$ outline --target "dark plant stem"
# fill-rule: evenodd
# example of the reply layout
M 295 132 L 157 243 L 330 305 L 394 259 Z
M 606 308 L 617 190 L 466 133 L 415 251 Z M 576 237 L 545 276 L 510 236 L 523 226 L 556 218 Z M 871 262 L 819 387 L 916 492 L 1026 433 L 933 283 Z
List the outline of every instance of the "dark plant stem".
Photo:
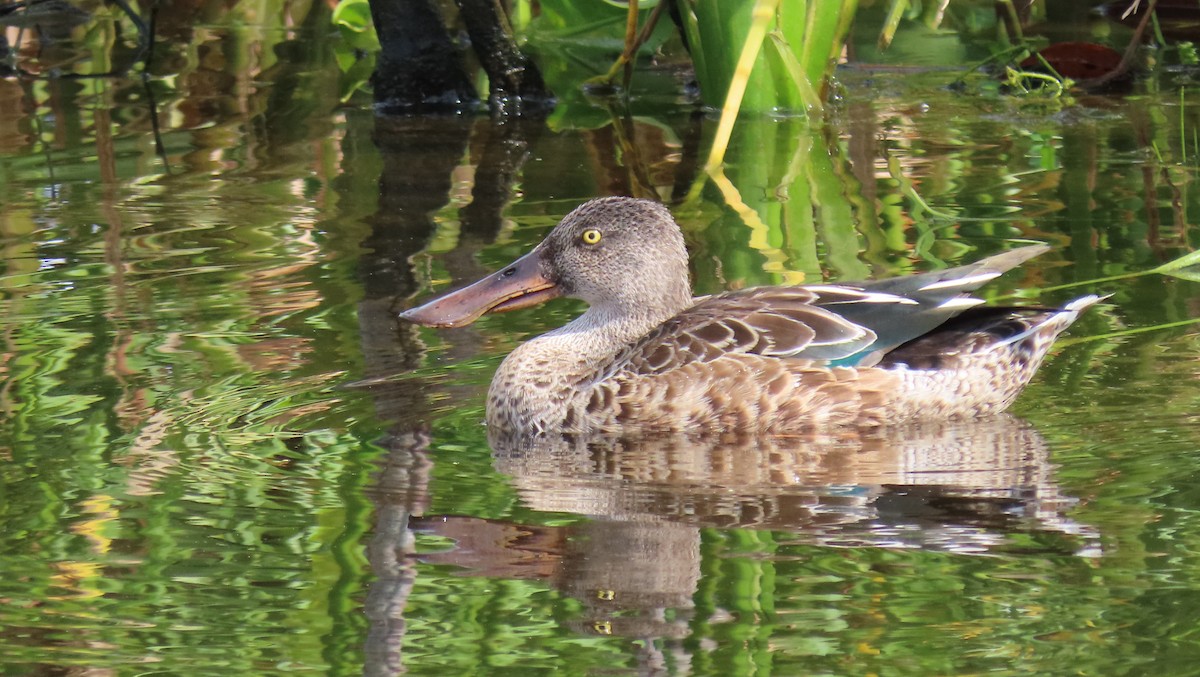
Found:
M 1080 81 L 1079 85 L 1087 89 L 1094 89 L 1107 84 L 1125 75 L 1131 67 L 1137 51 L 1142 43 L 1144 33 L 1149 23 L 1150 18 L 1154 16 L 1157 0 L 1149 0 L 1144 14 L 1138 24 L 1132 37 L 1123 54 L 1122 58 L 1116 67 L 1110 71 L 1098 77 Z
M 371 80 L 377 106 L 385 113 L 408 113 L 461 112 L 474 109 L 478 102 L 478 96 L 461 62 L 460 56 L 443 25 L 440 13 L 428 0 L 371 0 L 370 5 L 372 17 L 382 47 Z
M 545 85 L 541 74 L 535 63 L 517 49 L 507 16 L 497 0 L 456 0 L 462 19 L 471 38 L 474 50 L 489 78 L 489 106 L 494 117 L 504 117 L 543 113 L 553 107 L 554 98 Z

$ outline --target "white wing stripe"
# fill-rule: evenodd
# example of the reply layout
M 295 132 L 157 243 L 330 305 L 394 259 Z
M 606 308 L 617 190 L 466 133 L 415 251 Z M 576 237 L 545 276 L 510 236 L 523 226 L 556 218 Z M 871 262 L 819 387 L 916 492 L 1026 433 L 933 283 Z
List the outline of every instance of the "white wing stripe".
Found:
M 982 299 L 967 297 L 956 297 L 939 304 L 938 308 L 950 310 L 958 310 L 972 307 L 985 303 Z
M 805 285 L 805 289 L 819 293 L 823 292 L 831 295 L 844 296 L 853 294 L 854 298 L 843 300 L 822 299 L 821 305 L 833 305 L 845 303 L 888 303 L 908 305 L 919 305 L 918 301 L 905 297 L 879 292 L 869 292 L 841 287 L 817 285 Z
M 999 276 L 1001 273 L 997 271 L 987 271 L 966 277 L 944 280 L 931 283 L 920 288 L 918 291 L 930 291 L 980 285 Z

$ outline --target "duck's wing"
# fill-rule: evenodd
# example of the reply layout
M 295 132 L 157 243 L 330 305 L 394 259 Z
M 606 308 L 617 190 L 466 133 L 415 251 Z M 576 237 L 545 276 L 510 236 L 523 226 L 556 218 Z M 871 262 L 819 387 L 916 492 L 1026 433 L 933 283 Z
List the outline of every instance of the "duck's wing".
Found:
M 864 355 L 871 353 L 873 359 L 902 344 L 928 333 L 959 314 L 982 303 L 968 294 L 1007 271 L 1048 250 L 1047 245 L 1030 245 L 987 257 L 967 265 L 906 276 L 854 283 L 853 287 L 863 291 L 900 297 L 910 300 L 910 304 L 868 304 L 830 302 L 829 308 L 847 319 L 870 329 L 876 333 L 877 340 Z M 818 285 L 809 288 L 817 291 L 823 288 Z
M 642 375 L 661 374 L 691 363 L 706 362 L 733 355 L 755 355 L 764 357 L 803 359 L 830 366 L 873 366 L 889 351 L 931 331 L 962 312 L 983 302 L 966 295 L 986 282 L 1049 248 L 1035 244 L 993 256 L 965 266 L 903 277 L 845 285 L 814 285 L 791 287 L 765 287 L 705 297 L 616 355 L 598 374 L 603 379 L 620 372 Z
M 675 316 L 618 354 L 599 372 L 602 379 L 621 371 L 643 375 L 662 374 L 691 363 L 708 362 L 731 355 L 755 355 L 764 357 L 806 359 L 824 363 L 848 358 L 876 342 L 876 333 L 823 306 L 830 303 L 885 305 L 915 303 L 902 297 L 859 289 L 828 286 L 816 288 L 796 287 L 765 287 L 707 297 Z

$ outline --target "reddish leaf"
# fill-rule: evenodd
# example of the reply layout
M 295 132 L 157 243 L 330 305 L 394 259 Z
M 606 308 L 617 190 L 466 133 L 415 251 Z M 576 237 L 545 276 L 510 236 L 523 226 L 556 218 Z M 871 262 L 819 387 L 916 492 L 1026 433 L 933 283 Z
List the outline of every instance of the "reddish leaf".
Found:
M 1060 75 L 1075 80 L 1086 80 L 1101 77 L 1117 69 L 1122 57 L 1121 53 L 1102 45 L 1084 42 L 1069 42 L 1050 45 L 1039 52 L 1046 62 Z M 1042 70 L 1042 65 L 1035 55 L 1021 61 L 1020 67 L 1029 70 Z

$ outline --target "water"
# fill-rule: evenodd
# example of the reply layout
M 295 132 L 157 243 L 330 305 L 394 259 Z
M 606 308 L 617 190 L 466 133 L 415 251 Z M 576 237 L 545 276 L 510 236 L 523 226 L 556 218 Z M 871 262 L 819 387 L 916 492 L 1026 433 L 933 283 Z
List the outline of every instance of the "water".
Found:
M 794 119 L 742 120 L 722 175 L 699 174 L 715 122 L 671 101 L 586 126 L 495 125 L 484 119 L 384 120 L 336 100 L 335 75 L 304 32 L 202 30 L 179 49 L 179 75 L 155 80 L 0 80 L 0 296 L 0 664 L 5 674 L 270 674 L 301 671 L 334 674 L 969 674 L 1192 674 L 1200 654 L 1200 469 L 1198 291 L 1192 277 L 1145 273 L 1195 248 L 1197 91 L 1183 75 L 1156 78 L 1128 97 L 1057 102 L 948 91 L 946 73 L 842 72 L 844 90 L 825 127 Z M 1114 296 L 1080 321 L 1009 416 L 986 422 L 817 438 L 556 440 L 531 449 L 487 437 L 482 396 L 498 361 L 521 340 L 564 322 L 581 308 L 569 300 L 439 333 L 400 324 L 396 311 L 494 269 L 531 248 L 564 213 L 592 195 L 653 194 L 670 202 L 687 235 L 697 291 L 899 274 L 966 262 L 1029 240 L 1054 249 L 986 288 L 989 298 L 1053 304 L 1093 291 Z M 156 148 L 149 99 L 154 99 L 162 149 Z

